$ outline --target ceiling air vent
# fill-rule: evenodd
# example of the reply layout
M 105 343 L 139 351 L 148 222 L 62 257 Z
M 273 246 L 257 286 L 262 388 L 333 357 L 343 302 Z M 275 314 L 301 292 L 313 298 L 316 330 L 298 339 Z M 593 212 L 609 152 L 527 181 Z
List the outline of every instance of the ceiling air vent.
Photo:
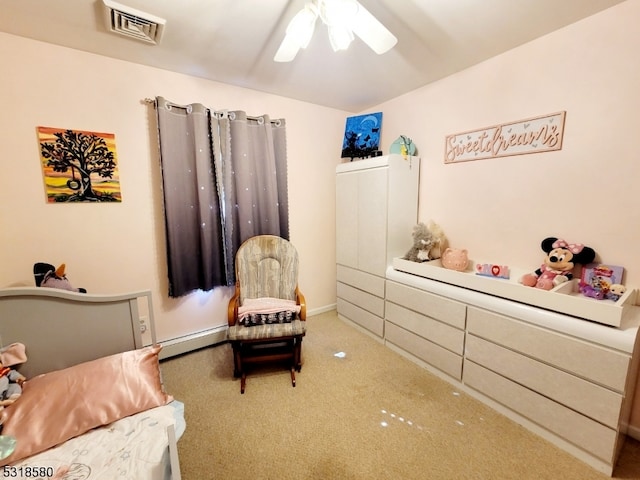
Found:
M 106 24 L 108 30 L 115 33 L 156 45 L 160 42 L 163 33 L 166 20 L 138 10 L 126 6 L 110 0 L 104 0 Z

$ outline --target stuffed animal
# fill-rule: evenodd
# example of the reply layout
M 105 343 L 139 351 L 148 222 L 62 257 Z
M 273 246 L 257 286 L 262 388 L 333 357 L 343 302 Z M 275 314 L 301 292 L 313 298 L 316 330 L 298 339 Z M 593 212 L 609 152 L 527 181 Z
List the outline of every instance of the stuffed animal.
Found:
M 440 258 L 447 246 L 447 240 L 441 227 L 431 220 L 428 225 L 421 222 L 414 226 L 412 235 L 414 243 L 410 250 L 406 253 L 403 259 L 418 262 L 423 262 Z
M 430 221 L 427 228 L 432 234 L 434 240 L 433 245 L 429 253 L 429 257 L 431 260 L 441 258 L 444 252 L 448 246 L 446 237 L 442 229 L 439 225 L 432 221 Z
M 22 393 L 22 385 L 26 378 L 16 370 L 9 368 L 25 362 L 27 359 L 24 345 L 20 343 L 14 343 L 0 350 L 0 407 L 5 407 L 15 402 Z
M 62 289 L 75 292 L 86 293 L 86 289 L 82 288 L 74 288 L 65 275 L 65 271 L 66 265 L 63 263 L 56 269 L 53 265 L 41 262 L 34 264 L 34 274 L 36 286 L 40 287 L 44 287 Z
M 405 255 L 402 259 L 418 262 L 423 262 L 431 260 L 430 256 L 430 252 L 434 245 L 435 241 L 433 234 L 424 223 L 419 223 L 414 226 L 412 235 L 413 237 L 413 245 L 409 251 Z
M 448 269 L 459 271 L 465 271 L 467 268 L 469 262 L 468 257 L 468 252 L 466 249 L 462 249 L 446 248 L 443 253 L 441 261 L 443 266 Z
M 573 278 L 572 272 L 576 264 L 586 264 L 592 262 L 596 256 L 595 252 L 592 248 L 579 244 L 570 244 L 563 240 L 555 237 L 548 237 L 543 240 L 541 244 L 542 250 L 547 253 L 542 266 L 533 273 L 525 274 L 519 281 L 524 285 L 549 290 L 556 286 Z

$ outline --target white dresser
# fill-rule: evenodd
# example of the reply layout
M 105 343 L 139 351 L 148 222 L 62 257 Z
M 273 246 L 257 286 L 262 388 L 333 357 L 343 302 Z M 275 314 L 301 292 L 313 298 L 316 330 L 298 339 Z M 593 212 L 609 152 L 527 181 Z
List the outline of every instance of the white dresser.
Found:
M 517 281 L 503 281 L 435 267 L 437 261 L 420 264 L 400 259 L 412 245 L 411 233 L 417 219 L 420 162 L 418 158 L 390 155 L 338 165 L 336 172 L 337 182 L 336 209 L 337 309 L 339 316 L 380 341 L 602 472 L 611 475 L 626 433 L 638 371 L 638 328 L 640 324 L 640 307 L 635 306 L 637 290 L 629 290 L 616 304 L 580 297 L 568 283 L 551 292 L 520 286 Z
M 473 290 L 399 271 L 390 267 L 387 272 L 385 327 L 385 343 L 502 413 L 601 471 L 611 475 L 626 432 L 638 370 L 638 327 L 640 323 L 640 306 L 626 307 L 619 329 Z
M 420 288 L 411 287 L 397 282 L 387 281 L 386 313 L 385 320 L 385 341 L 402 349 L 459 382 L 462 378 L 462 370 L 465 339 L 466 312 L 467 308 L 465 304 L 440 295 L 435 295 Z
M 339 315 L 352 321 L 360 327 L 379 338 L 384 337 L 385 273 L 393 258 L 403 256 L 412 244 L 411 232 L 417 221 L 417 206 L 420 164 L 419 158 L 394 154 L 340 164 L 336 169 L 336 251 L 337 273 L 337 310 Z

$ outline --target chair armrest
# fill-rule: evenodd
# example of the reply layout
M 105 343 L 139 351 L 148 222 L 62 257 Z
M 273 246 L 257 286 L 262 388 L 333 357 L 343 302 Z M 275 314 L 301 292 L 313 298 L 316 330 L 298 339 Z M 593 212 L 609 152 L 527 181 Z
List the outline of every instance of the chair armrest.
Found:
M 239 302 L 240 290 L 238 284 L 236 283 L 234 295 L 233 295 L 228 304 L 228 325 L 231 326 L 235 325 L 237 323 L 238 315 Z
M 300 314 L 300 318 L 302 321 L 306 321 L 306 303 L 304 295 L 301 292 L 297 286 L 295 291 L 296 295 L 296 304 L 301 306 Z

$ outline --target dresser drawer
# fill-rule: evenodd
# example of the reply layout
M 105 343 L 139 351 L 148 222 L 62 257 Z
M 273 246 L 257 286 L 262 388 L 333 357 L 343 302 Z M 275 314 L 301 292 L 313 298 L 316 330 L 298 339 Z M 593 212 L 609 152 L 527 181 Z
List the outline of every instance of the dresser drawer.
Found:
M 469 307 L 467 314 L 467 328 L 470 333 L 549 364 L 620 392 L 624 392 L 630 359 L 628 355 L 576 339 L 481 309 Z
M 490 370 L 503 376 L 538 393 L 604 424 L 614 429 L 618 429 L 619 414 L 623 399 L 622 395 L 573 375 L 474 336 L 468 334 L 465 349 L 465 358 L 483 366 Z
M 384 331 L 384 319 L 373 314 L 343 299 L 339 298 L 337 300 L 337 313 L 350 320 L 378 336 L 379 337 L 383 337 Z
M 464 350 L 464 331 L 453 327 L 452 326 L 392 303 L 386 301 L 385 310 L 385 319 L 400 327 L 443 347 L 461 356 Z
M 385 293 L 385 279 L 368 273 L 341 265 L 337 265 L 337 281 L 354 287 L 372 294 L 379 297 L 384 297 Z
M 478 391 L 519 414 L 601 459 L 611 466 L 613 462 L 617 435 L 616 431 L 605 426 L 555 402 L 470 361 L 466 361 L 464 369 L 463 382 Z
M 462 357 L 444 348 L 398 326 L 388 321 L 385 321 L 385 341 L 396 346 L 438 369 L 457 380 L 461 380 L 462 370 Z
M 384 317 L 384 299 L 345 284 L 339 282 L 337 285 L 337 297 L 342 298 L 380 317 Z
M 466 305 L 455 301 L 414 288 L 388 281 L 386 287 L 387 290 L 386 299 L 392 302 L 451 325 L 461 329 L 465 328 Z

